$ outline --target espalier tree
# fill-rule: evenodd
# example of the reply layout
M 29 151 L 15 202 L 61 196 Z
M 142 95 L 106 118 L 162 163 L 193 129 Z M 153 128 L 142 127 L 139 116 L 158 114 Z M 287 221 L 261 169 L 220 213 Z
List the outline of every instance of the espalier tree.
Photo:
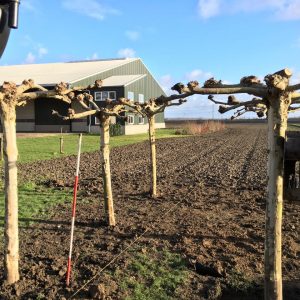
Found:
M 3 133 L 4 155 L 5 187 L 5 220 L 4 239 L 5 243 L 4 248 L 4 276 L 9 285 L 19 280 L 19 245 L 18 222 L 18 198 L 17 175 L 17 164 L 18 154 L 16 134 L 16 107 L 25 105 L 29 102 L 39 99 L 51 98 L 52 99 L 71 103 L 72 90 L 66 89 L 64 84 L 57 84 L 53 90 L 48 90 L 39 85 L 35 84 L 33 80 L 24 80 L 22 84 L 18 86 L 12 82 L 4 82 L 0 88 L 0 114 Z
M 62 116 L 56 111 L 51 112 L 65 120 L 79 119 L 89 116 L 95 116 L 99 120 L 100 128 L 100 134 L 102 174 L 103 180 L 105 216 L 108 226 L 115 226 L 116 224 L 114 209 L 111 181 L 110 158 L 110 151 L 109 144 L 110 138 L 109 127 L 112 116 L 124 118 L 125 107 L 121 102 L 108 99 L 105 102 L 104 107 L 100 107 L 93 101 L 93 97 L 88 93 L 84 93 L 72 98 L 72 103 L 78 103 L 83 111 L 76 113 L 74 109 L 69 109 L 67 116 Z M 96 80 L 94 85 L 89 86 L 88 89 L 92 90 L 101 88 L 102 84 L 102 80 Z
M 288 69 L 284 69 L 272 74 L 270 74 L 264 77 L 265 84 L 261 83 L 256 76 L 243 77 L 239 84 L 229 85 L 222 84 L 222 81 L 217 81 L 212 78 L 204 83 L 203 87 L 199 87 L 199 83 L 195 81 L 189 82 L 186 86 L 181 83 L 176 84 L 172 89 L 179 93 L 179 97 L 184 98 L 196 94 L 205 95 L 209 95 L 209 99 L 215 103 L 220 104 L 219 109 L 220 114 L 230 111 L 235 111 L 233 117 L 237 117 L 244 113 L 249 111 L 256 112 L 259 117 L 267 116 L 268 122 L 268 193 L 266 206 L 265 235 L 265 300 L 281 300 L 282 298 L 282 233 L 282 221 L 283 199 L 284 147 L 287 125 L 288 113 L 299 109 L 300 99 L 300 84 L 293 85 L 289 85 L 289 80 L 293 73 Z M 232 95 L 230 95 L 240 93 L 256 96 L 251 100 L 242 102 L 238 100 Z M 213 95 L 218 94 L 229 94 L 228 102 L 215 101 Z
M 125 105 L 129 107 L 135 112 L 146 118 L 147 118 L 149 127 L 150 156 L 151 168 L 151 181 L 150 194 L 153 198 L 157 196 L 157 177 L 156 154 L 155 126 L 155 115 L 161 113 L 165 111 L 166 107 L 173 106 L 181 105 L 183 103 L 187 101 L 179 97 L 179 102 L 172 102 L 172 100 L 178 99 L 178 95 L 167 97 L 162 95 L 156 98 L 152 98 L 144 103 L 134 102 L 131 100 L 124 98 L 120 98 L 119 101 Z

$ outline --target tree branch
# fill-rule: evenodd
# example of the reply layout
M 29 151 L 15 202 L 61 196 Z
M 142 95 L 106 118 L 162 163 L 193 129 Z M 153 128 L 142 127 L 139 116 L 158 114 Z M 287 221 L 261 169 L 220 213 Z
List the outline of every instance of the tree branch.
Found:
M 94 102 L 92 98 L 89 98 L 88 100 L 89 102 L 95 110 L 99 110 L 100 109 L 98 105 Z
M 299 84 L 291 85 L 286 88 L 287 91 L 293 91 L 300 90 L 300 82 Z
M 24 80 L 21 85 L 17 87 L 17 94 L 21 94 L 31 89 L 37 89 L 41 91 L 47 91 L 47 89 L 40 85 L 33 83 L 35 82 L 31 79 L 27 80 Z
M 288 112 L 294 112 L 300 110 L 300 107 L 292 107 L 290 106 L 288 110 Z
M 56 91 L 52 90 L 50 91 L 38 91 L 34 92 L 24 93 L 22 95 L 18 96 L 17 101 L 20 102 L 24 101 L 35 100 L 43 98 L 52 99 L 56 99 L 61 100 L 69 104 L 71 103 L 71 101 L 67 95 L 58 95 Z
M 292 102 L 296 100 L 299 100 L 300 98 L 300 93 L 298 93 L 294 92 L 291 97 L 292 98 Z
M 209 100 L 216 104 L 224 105 L 228 105 L 228 103 L 227 102 L 223 102 L 214 100 L 214 96 L 213 95 L 209 95 L 208 98 Z
M 119 97 L 119 102 L 126 106 L 127 106 L 131 108 L 144 117 L 146 117 L 146 115 L 143 111 L 141 104 L 137 104 L 130 100 L 126 98 L 121 97 L 120 99 Z
M 217 94 L 228 94 L 245 93 L 253 95 L 260 97 L 265 97 L 267 94 L 267 86 L 254 84 L 250 86 L 246 86 L 239 84 L 233 85 L 229 85 L 217 84 L 212 87 L 204 87 L 200 88 L 197 81 L 190 81 L 187 86 L 183 85 L 182 83 L 178 83 L 172 87 L 172 90 L 175 90 L 184 98 L 191 95 L 198 94 L 204 95 Z
M 220 105 L 219 110 L 220 113 L 224 113 L 229 111 L 232 110 L 236 109 L 243 106 L 248 107 L 255 107 L 260 104 L 266 105 L 265 104 L 263 99 L 261 99 L 253 98 L 253 99 L 249 101 L 241 102 L 237 104 L 230 106 L 229 107 L 227 103 L 226 106 L 222 105 Z
M 52 111 L 52 115 L 55 115 L 63 119 L 63 120 L 67 120 L 78 119 L 93 115 L 94 115 L 100 112 L 97 110 L 93 110 L 87 111 L 80 113 L 75 113 L 74 110 L 70 109 L 69 112 L 68 116 L 64 116 L 60 115 L 57 111 L 53 110 Z

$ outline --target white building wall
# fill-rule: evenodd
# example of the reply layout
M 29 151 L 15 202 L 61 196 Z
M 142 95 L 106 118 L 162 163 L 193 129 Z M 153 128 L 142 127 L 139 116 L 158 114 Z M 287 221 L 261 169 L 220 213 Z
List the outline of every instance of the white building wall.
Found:
M 124 131 L 125 131 L 125 135 L 131 135 L 140 133 L 144 133 L 148 132 L 148 124 L 144 124 L 140 125 L 126 125 Z M 155 126 L 155 128 L 165 128 L 165 123 L 156 123 Z

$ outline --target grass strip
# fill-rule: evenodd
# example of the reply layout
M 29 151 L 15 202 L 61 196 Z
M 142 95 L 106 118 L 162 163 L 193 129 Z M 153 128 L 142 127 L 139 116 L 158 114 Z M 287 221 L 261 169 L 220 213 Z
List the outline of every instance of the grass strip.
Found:
M 60 155 L 60 134 L 57 135 L 45 137 L 25 138 L 18 138 L 17 142 L 19 151 L 19 162 L 23 163 L 62 157 L 75 154 L 77 153 L 78 134 L 66 134 L 63 136 L 64 144 L 64 153 Z M 111 137 L 110 144 L 111 148 L 133 144 L 148 140 L 148 136 L 147 132 L 142 134 L 130 135 L 126 135 Z M 93 134 L 85 134 L 83 137 L 82 148 L 82 152 L 92 152 L 100 149 L 100 136 Z M 158 129 L 156 135 L 158 139 L 162 138 L 181 137 L 175 134 L 176 130 L 174 129 Z
M 37 185 L 32 182 L 20 185 L 18 190 L 19 210 L 19 226 L 26 227 L 32 223 L 37 218 L 49 219 L 48 218 L 47 214 L 50 208 L 58 204 L 63 203 L 66 201 L 71 201 L 72 197 L 72 189 L 63 189 L 59 190 L 57 189 L 44 187 L 41 185 Z M 4 196 L 3 189 L 1 189 L 0 196 L 0 231 L 3 230 L 5 210 L 4 203 Z
M 150 252 L 141 253 L 136 251 L 132 252 L 131 261 L 126 269 L 115 270 L 112 278 L 118 282 L 124 294 L 124 300 L 163 300 L 178 299 L 178 289 L 186 282 L 188 275 L 188 270 L 185 262 L 179 254 L 173 253 L 165 249 L 160 251 L 152 249 Z

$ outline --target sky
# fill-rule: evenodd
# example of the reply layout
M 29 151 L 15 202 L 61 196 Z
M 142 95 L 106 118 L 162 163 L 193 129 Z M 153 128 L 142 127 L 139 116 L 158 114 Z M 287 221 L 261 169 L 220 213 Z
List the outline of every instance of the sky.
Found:
M 10 65 L 32 63 L 64 62 L 68 61 L 124 57 L 140 57 L 166 92 L 170 94 L 170 87 L 179 82 L 186 83 L 191 80 L 197 80 L 202 84 L 206 79 L 213 77 L 226 83 L 238 83 L 243 76 L 255 75 L 263 80 L 264 76 L 287 67 L 293 71 L 292 83 L 300 83 L 300 0 L 150 0 L 21 0 L 19 24 L 19 28 L 11 32 L 7 47 L 0 61 L 0 65 Z M 217 111 L 218 107 L 209 102 L 205 96 L 193 96 L 185 104 L 167 109 L 165 114 L 167 118 L 208 118 L 231 117 L 227 114 L 221 116 Z M 242 95 L 242 99 L 251 99 L 251 96 Z M 254 117 L 251 113 L 248 117 Z

